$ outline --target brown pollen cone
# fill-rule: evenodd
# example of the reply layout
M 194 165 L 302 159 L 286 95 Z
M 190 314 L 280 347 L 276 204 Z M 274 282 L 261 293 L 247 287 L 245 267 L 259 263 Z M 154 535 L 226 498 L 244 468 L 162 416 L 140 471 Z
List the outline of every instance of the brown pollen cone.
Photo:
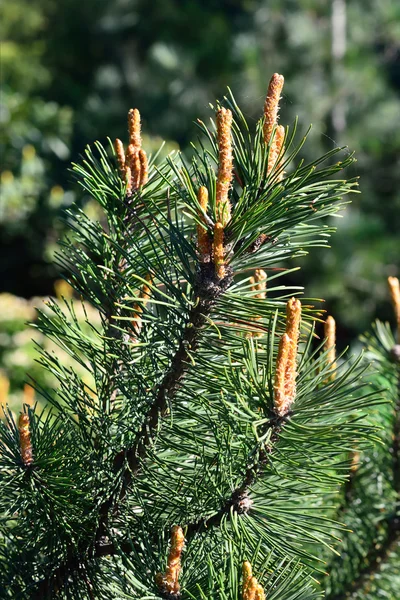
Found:
M 159 587 L 160 591 L 164 593 L 177 594 L 180 590 L 180 586 L 178 581 L 181 570 L 181 556 L 184 544 L 184 536 L 182 528 L 179 526 L 173 526 L 171 534 L 171 544 L 167 562 L 166 573 L 158 573 L 155 578 L 157 586 Z
M 243 578 L 242 593 L 242 600 L 265 600 L 265 593 L 263 587 L 259 584 L 257 580 L 252 574 L 252 569 L 251 565 L 248 561 L 244 561 L 242 569 Z
M 252 291 L 254 292 L 254 298 L 261 299 L 266 299 L 266 289 L 267 275 L 265 271 L 261 269 L 255 269 L 254 277 L 250 277 L 249 281 L 250 281 Z M 249 333 L 250 337 L 261 337 L 263 332 L 257 331 Z M 253 317 L 254 321 L 258 321 L 262 318 L 259 316 Z
M 400 345 L 400 285 L 398 277 L 388 277 L 388 282 L 392 303 L 397 323 L 397 340 Z
M 141 121 L 140 114 L 138 109 L 130 109 L 128 113 L 128 123 L 129 143 L 139 150 L 142 144 L 141 135 Z
M 276 413 L 280 416 L 285 416 L 290 406 L 290 402 L 288 400 L 286 390 L 286 377 L 288 358 L 292 342 L 287 333 L 284 333 L 280 341 L 276 363 L 274 387 L 274 404 Z
M 216 222 L 214 229 L 214 247 L 213 245 L 214 252 L 214 256 L 215 274 L 219 279 L 223 279 L 225 276 L 224 251 L 223 240 L 224 242 L 224 227 L 222 223 Z
M 281 125 L 279 125 L 276 130 L 274 143 L 275 147 L 275 160 L 279 160 L 278 169 L 280 169 L 284 161 L 283 157 L 285 149 L 284 148 L 285 128 Z M 284 174 L 283 168 L 279 173 L 277 179 L 279 181 L 283 180 Z
M 198 212 L 201 222 L 205 225 L 197 224 L 197 238 L 199 257 L 201 263 L 205 263 L 210 261 L 211 253 L 211 244 L 209 236 L 208 230 L 205 226 L 206 225 L 204 215 L 207 211 L 208 203 L 208 191 L 206 187 L 203 186 L 199 188 L 198 195 L 198 201 L 202 210 Z
M 126 189 L 126 194 L 129 198 L 132 194 L 132 178 L 131 169 L 129 166 L 125 166 Z
M 228 223 L 231 217 L 231 207 L 228 195 L 232 183 L 233 173 L 232 134 L 231 136 L 232 118 L 232 114 L 229 109 L 221 108 L 217 113 L 217 135 L 219 152 L 218 165 L 218 171 L 216 187 L 217 218 L 221 221 L 224 226 Z
M 119 171 L 122 179 L 125 179 L 125 153 L 123 144 L 121 140 L 117 138 L 114 143 L 114 147 L 117 159 Z
M 148 162 L 146 152 L 142 149 L 140 149 L 138 155 L 139 155 L 140 169 L 140 180 L 139 184 L 141 188 L 144 185 L 148 182 Z
M 141 175 L 141 164 L 138 150 L 132 143 L 128 147 L 126 154 L 126 165 L 130 168 L 131 174 L 131 184 L 132 190 L 136 191 L 140 187 Z
M 290 406 L 293 403 L 296 391 L 296 364 L 298 344 L 300 323 L 301 319 L 301 301 L 295 298 L 291 298 L 287 303 L 286 312 L 286 332 L 290 339 L 291 343 L 286 368 L 286 390 L 287 400 Z
M 254 277 L 255 283 L 254 287 L 257 292 L 255 296 L 255 298 L 261 299 L 265 299 L 266 297 L 266 289 L 267 275 L 265 271 L 261 269 L 257 269 L 256 268 Z
M 30 428 L 30 424 L 29 415 L 22 413 L 19 417 L 18 424 L 18 428 L 20 439 L 20 447 L 21 455 L 23 463 L 27 466 L 32 464 L 33 460 L 33 456 L 31 439 Z
M 136 315 L 135 319 L 133 321 L 133 326 L 135 334 L 139 336 L 142 326 L 142 317 L 140 316 L 144 309 L 147 303 L 151 296 L 151 290 L 148 284 L 144 284 L 140 293 L 139 298 L 143 301 L 139 303 L 135 303 L 133 309 Z M 145 278 L 148 283 L 152 284 L 152 274 L 148 273 Z M 135 339 L 132 335 L 131 339 Z
M 259 583 L 258 586 L 256 590 L 255 599 L 256 600 L 266 600 L 266 597 L 265 592 L 263 588 Z
M 324 324 L 324 334 L 325 338 L 324 349 L 328 352 L 327 357 L 327 362 L 331 365 L 329 369 L 334 370 L 336 367 L 336 351 L 335 347 L 336 341 L 336 325 L 335 320 L 332 316 L 328 316 Z M 333 372 L 329 377 L 330 381 L 334 379 L 335 375 Z
M 274 134 L 274 138 L 269 152 L 268 159 L 267 174 L 270 174 L 275 166 L 282 149 L 285 135 L 285 128 L 281 125 L 276 128 Z M 278 182 L 283 178 L 283 171 L 279 173 Z
M 252 567 L 250 563 L 251 562 L 246 561 L 243 563 L 242 570 L 242 580 L 243 578 L 242 587 L 242 596 L 243 600 L 247 600 L 245 595 L 247 591 L 250 582 L 252 578 Z
M 274 73 L 270 80 L 264 105 L 264 115 L 265 119 L 264 124 L 264 140 L 267 145 L 270 141 L 274 127 L 277 123 L 278 114 L 280 97 L 284 82 L 284 77 L 278 73 Z

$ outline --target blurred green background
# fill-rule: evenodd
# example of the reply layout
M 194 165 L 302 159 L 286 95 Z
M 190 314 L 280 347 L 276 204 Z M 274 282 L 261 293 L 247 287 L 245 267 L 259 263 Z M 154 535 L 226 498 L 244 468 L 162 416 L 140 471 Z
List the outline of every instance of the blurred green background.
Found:
M 40 379 L 31 339 L 36 334 L 24 324 L 35 317 L 33 306 L 41 304 L 41 297 L 66 293 L 52 260 L 57 240 L 62 234 L 61 212 L 78 197 L 67 167 L 77 159 L 87 143 L 107 137 L 125 137 L 127 109 L 140 108 L 148 144 L 156 145 L 162 138 L 186 151 L 196 131 L 193 120 L 209 117 L 208 103 L 223 95 L 228 84 L 251 122 L 260 116 L 269 78 L 277 70 L 286 78 L 280 122 L 288 125 L 298 114 L 302 131 L 312 122 L 313 129 L 304 154 L 311 159 L 337 145 L 349 145 L 359 159 L 350 175 L 360 175 L 361 196 L 356 196 L 340 223 L 330 251 L 317 249 L 301 262 L 302 270 L 292 282 L 305 285 L 307 296 L 326 298 L 326 308 L 338 319 L 340 348 L 352 342 L 377 317 L 392 318 L 385 278 L 400 271 L 400 3 L 396 0 L 152 0 L 4 0 L 0 9 L 2 94 L 1 99 L 0 294 L 0 399 L 20 399 L 27 372 Z

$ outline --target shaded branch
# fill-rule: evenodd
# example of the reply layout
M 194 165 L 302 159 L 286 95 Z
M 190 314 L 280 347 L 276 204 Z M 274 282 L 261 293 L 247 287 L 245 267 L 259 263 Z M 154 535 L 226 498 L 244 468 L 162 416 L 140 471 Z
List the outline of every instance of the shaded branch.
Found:
M 346 591 L 330 598 L 330 600 L 345 600 L 351 597 L 355 593 L 361 591 L 376 574 L 379 573 L 382 567 L 400 542 L 400 516 L 396 514 L 392 514 L 386 519 L 388 533 L 386 539 L 378 547 L 374 543 L 371 547 L 366 558 L 366 565 L 359 573 L 357 577 L 350 585 Z M 397 398 L 394 410 L 393 441 L 390 451 L 392 456 L 393 487 L 397 495 L 397 502 L 400 498 L 400 359 L 395 357 L 394 359 L 398 364 L 397 389 Z
M 236 488 L 221 506 L 219 510 L 209 517 L 202 517 L 196 521 L 188 524 L 186 531 L 186 538 L 188 539 L 200 531 L 214 527 L 219 527 L 225 515 L 229 514 L 232 510 L 238 514 L 246 514 L 251 510 L 252 502 L 249 496 L 250 487 L 253 485 L 261 474 L 262 468 L 267 462 L 269 457 L 272 453 L 280 431 L 284 423 L 291 413 L 283 417 L 274 417 L 267 425 L 267 429 L 271 427 L 272 431 L 270 441 L 266 447 L 260 449 L 257 462 L 246 469 L 241 485 Z

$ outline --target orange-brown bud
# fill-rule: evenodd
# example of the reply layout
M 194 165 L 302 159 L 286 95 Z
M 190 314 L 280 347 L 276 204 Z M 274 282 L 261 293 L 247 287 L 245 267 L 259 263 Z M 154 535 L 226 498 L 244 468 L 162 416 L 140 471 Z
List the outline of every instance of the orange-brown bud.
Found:
M 136 191 L 140 187 L 141 175 L 141 164 L 138 150 L 132 143 L 128 147 L 126 155 L 126 163 L 129 167 L 131 172 L 131 184 L 132 190 Z
M 142 144 L 141 135 L 141 123 L 140 114 L 137 109 L 130 109 L 128 113 L 128 126 L 129 140 L 129 144 L 131 144 L 138 150 L 140 149 Z
M 21 456 L 23 463 L 27 466 L 31 465 L 33 461 L 33 456 L 31 439 L 30 428 L 30 422 L 28 414 L 21 413 L 19 419 L 18 424 L 18 428 L 20 439 L 20 448 Z
M 244 596 L 244 600 L 256 600 L 256 596 L 258 585 L 257 579 L 254 577 L 252 577 L 248 584 L 246 592 Z
M 140 316 L 146 306 L 147 303 L 151 297 L 151 290 L 150 286 L 145 283 L 138 297 L 143 301 L 135 303 L 133 309 L 135 314 L 135 318 L 132 322 L 135 335 L 130 337 L 134 342 L 139 334 L 142 328 L 142 317 Z M 146 275 L 145 279 L 151 286 L 153 279 L 150 273 Z
M 285 128 L 281 125 L 276 128 L 274 133 L 274 137 L 269 152 L 268 159 L 267 174 L 270 174 L 275 167 L 279 168 L 283 161 L 283 151 L 281 155 L 281 152 L 283 145 L 285 134 Z M 277 179 L 279 182 L 283 177 L 283 171 L 281 171 Z M 281 159 L 278 165 L 276 165 L 277 161 L 280 156 Z
M 327 362 L 331 365 L 330 368 L 332 370 L 336 369 L 336 350 L 335 346 L 336 342 L 336 324 L 334 319 L 332 316 L 328 316 L 324 324 L 324 331 L 325 339 L 324 348 L 327 352 Z M 333 372 L 329 377 L 330 381 L 334 379 L 335 375 Z
M 255 298 L 262 299 L 266 299 L 266 291 L 267 275 L 265 271 L 261 269 L 255 269 L 254 284 L 253 290 L 258 292 L 255 294 Z
M 248 561 L 244 561 L 242 569 L 243 578 L 242 595 L 242 600 L 265 600 L 265 593 L 263 587 L 259 584 L 257 580 L 252 574 L 252 569 L 251 565 Z
M 119 171 L 122 179 L 125 179 L 125 155 L 124 148 L 123 144 L 121 140 L 117 138 L 114 143 L 114 147 L 117 159 Z
M 397 338 L 400 345 L 400 285 L 398 277 L 388 277 L 388 282 L 392 303 L 397 323 Z
M 130 166 L 125 165 L 125 170 L 126 190 L 126 194 L 129 198 L 132 194 L 132 175 Z
M 266 98 L 264 106 L 264 115 L 265 119 L 264 124 L 264 140 L 267 145 L 270 141 L 274 127 L 277 123 L 280 97 L 284 82 L 284 78 L 282 75 L 275 73 L 272 77 L 269 84 Z
M 284 333 L 280 341 L 276 363 L 274 387 L 274 404 L 276 413 L 280 416 L 286 415 L 290 405 L 286 391 L 286 378 L 288 358 L 292 342 L 287 333 Z
M 243 580 L 242 583 L 242 596 L 243 600 L 245 600 L 248 587 L 252 578 L 252 567 L 250 563 L 251 562 L 246 561 L 243 563 L 242 570 L 242 576 Z
M 301 317 L 301 301 L 295 298 L 291 298 L 287 303 L 286 312 L 286 332 L 291 341 L 291 346 L 289 352 L 286 369 L 286 392 L 288 405 L 291 405 L 295 399 L 296 389 L 297 363 L 296 365 L 298 345 L 299 332 Z
M 232 136 L 231 132 L 232 124 L 232 114 L 229 109 L 221 108 L 217 113 L 217 135 L 219 151 L 218 167 L 218 171 L 216 187 L 216 195 L 217 217 L 224 226 L 228 223 L 231 217 L 231 207 L 229 199 L 229 191 L 232 183 L 233 173 Z
M 266 600 L 265 592 L 263 588 L 259 583 L 256 590 L 255 599 L 253 600 Z
M 146 152 L 142 149 L 139 150 L 140 173 L 140 187 L 144 185 L 148 182 L 148 162 Z
M 211 253 L 211 244 L 208 230 L 206 227 L 206 223 L 204 215 L 207 211 L 208 203 L 208 191 L 206 187 L 203 186 L 199 188 L 198 195 L 198 201 L 202 210 L 199 213 L 199 218 L 201 219 L 202 225 L 197 223 L 197 241 L 198 245 L 199 257 L 201 263 L 205 263 L 210 261 Z
M 162 593 L 177 594 L 180 590 L 180 586 L 178 581 L 181 570 L 181 556 L 184 544 L 184 536 L 182 528 L 178 526 L 174 526 L 172 529 L 171 538 L 171 544 L 167 562 L 167 566 L 165 574 L 159 573 L 155 576 L 156 583 Z
M 214 259 L 215 271 L 216 275 L 219 279 L 223 279 L 225 276 L 224 249 L 223 243 L 224 239 L 224 227 L 222 223 L 216 222 L 214 229 Z

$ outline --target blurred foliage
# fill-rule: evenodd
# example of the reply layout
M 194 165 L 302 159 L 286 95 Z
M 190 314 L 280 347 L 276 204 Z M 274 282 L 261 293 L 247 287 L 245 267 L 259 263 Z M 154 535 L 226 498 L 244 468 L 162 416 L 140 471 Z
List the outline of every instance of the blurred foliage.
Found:
M 189 140 L 195 131 L 194 119 L 205 117 L 208 106 L 230 86 L 249 118 L 260 115 L 269 76 L 277 70 L 286 77 L 281 122 L 290 123 L 298 113 L 302 128 L 313 122 L 312 149 L 314 154 L 344 143 L 354 150 L 359 161 L 351 174 L 359 174 L 361 194 L 348 210 L 332 243 L 334 250 L 304 259 L 302 281 L 307 281 L 307 295 L 326 298 L 328 310 L 336 315 L 343 345 L 365 329 L 375 314 L 388 319 L 389 308 L 381 282 L 387 274 L 399 275 L 400 185 L 400 120 L 400 4 L 392 0 L 334 0 L 329 3 L 316 0 L 153 0 L 151 5 L 143 0 L 35 0 L 5 0 L 1 8 L 0 29 L 2 37 L 2 90 L 1 109 L 2 181 L 0 213 L 1 290 L 27 297 L 52 293 L 57 270 L 52 263 L 52 250 L 62 231 L 58 217 L 75 195 L 68 168 L 89 141 L 124 135 L 126 110 L 133 105 L 140 108 L 149 147 L 155 137 L 174 141 L 190 153 Z M 297 274 L 292 283 L 300 283 Z
M 23 402 L 31 405 L 37 400 L 33 388 L 29 386 L 29 381 L 36 384 L 40 387 L 48 388 L 56 384 L 56 380 L 37 363 L 37 344 L 43 347 L 50 352 L 56 352 L 67 366 L 73 364 L 79 374 L 87 377 L 86 373 L 73 363 L 67 353 L 63 351 L 35 328 L 27 328 L 27 322 L 35 324 L 36 316 L 35 307 L 39 306 L 47 312 L 44 303 L 47 299 L 35 297 L 28 300 L 4 292 L 0 296 L 0 406 L 7 403 L 13 411 L 19 411 Z M 71 298 L 73 289 L 63 280 L 56 280 L 55 285 L 58 300 L 61 304 L 64 298 Z M 85 311 L 92 324 L 99 324 L 100 320 L 99 313 L 89 305 L 85 305 Z M 84 317 L 84 310 L 77 301 L 75 305 L 78 317 Z M 89 384 L 89 379 L 85 382 Z

